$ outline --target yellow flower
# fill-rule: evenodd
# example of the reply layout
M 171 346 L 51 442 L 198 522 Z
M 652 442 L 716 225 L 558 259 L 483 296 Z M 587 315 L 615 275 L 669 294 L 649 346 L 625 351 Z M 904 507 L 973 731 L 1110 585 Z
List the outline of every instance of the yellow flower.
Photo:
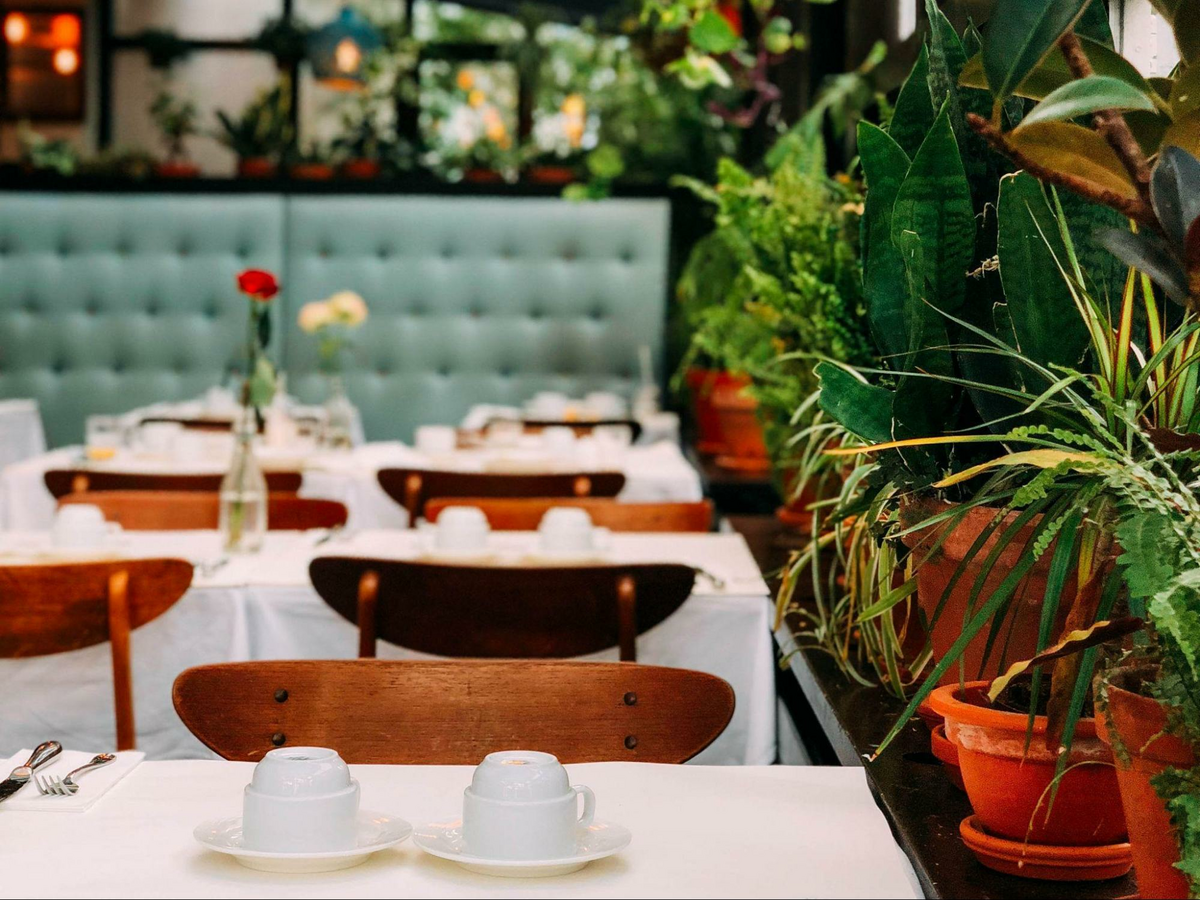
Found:
M 477 108 L 482 106 L 486 99 L 484 92 L 478 89 L 474 89 L 469 92 L 467 99 L 468 105 L 473 108 Z
M 586 104 L 582 95 L 575 93 L 566 97 L 562 104 L 561 111 L 568 116 L 583 118 L 586 110 Z
M 502 122 L 496 121 L 487 125 L 485 132 L 487 138 L 494 143 L 499 143 L 507 138 L 507 130 Z
M 475 80 L 473 75 L 470 70 L 464 68 L 459 70 L 456 76 L 456 83 L 459 89 L 465 91 L 469 91 L 475 86 Z
M 348 290 L 336 293 L 325 301 L 331 311 L 337 320 L 350 327 L 356 327 L 362 324 L 368 317 L 368 306 L 362 297 L 356 293 Z
M 314 301 L 304 305 L 301 309 L 298 316 L 298 325 L 305 332 L 311 334 L 318 332 L 333 323 L 334 315 L 326 301 Z

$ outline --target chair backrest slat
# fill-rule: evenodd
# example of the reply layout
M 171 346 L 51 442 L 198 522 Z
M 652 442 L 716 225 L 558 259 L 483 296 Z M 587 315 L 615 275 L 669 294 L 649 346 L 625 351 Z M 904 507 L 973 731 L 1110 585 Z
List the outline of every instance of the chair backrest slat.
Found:
M 556 507 L 575 507 L 587 511 L 594 525 L 620 532 L 708 532 L 712 529 L 713 509 L 711 501 L 672 503 L 626 503 L 606 498 L 504 498 L 470 497 L 454 498 L 434 497 L 425 504 L 424 513 L 426 519 L 434 523 L 445 508 L 451 506 L 468 506 L 481 508 L 493 530 L 536 530 L 545 512 Z
M 615 497 L 625 485 L 625 475 L 619 472 L 526 473 L 472 472 L 414 469 L 381 469 L 377 475 L 378 483 L 388 495 L 407 510 L 412 523 L 421 514 L 427 501 L 434 497 Z
M 210 530 L 219 527 L 219 494 L 212 492 L 190 491 L 88 491 L 68 495 L 60 499 L 59 505 L 78 504 L 95 505 L 102 510 L 107 520 L 119 523 L 126 531 L 149 530 Z M 347 507 L 336 501 L 299 497 L 293 494 L 271 493 L 268 499 L 268 529 L 273 530 L 302 530 L 343 526 L 347 519 Z
M 696 573 L 688 566 L 673 564 L 546 566 L 472 566 L 425 562 L 325 556 L 312 560 L 309 574 L 316 591 L 340 616 L 360 626 L 360 583 L 367 572 L 376 575 L 373 628 L 378 638 L 416 651 L 450 657 L 523 658 L 568 658 L 597 652 L 616 646 L 632 646 L 633 638 L 660 623 L 681 606 L 691 593 Z M 622 579 L 631 580 L 636 600 L 627 625 L 636 626 L 636 632 L 622 635 L 620 594 Z
M 235 663 L 190 668 L 176 679 L 172 698 L 180 718 L 203 743 L 226 759 L 254 761 L 278 746 L 325 746 L 335 748 L 350 764 L 477 764 L 488 752 L 521 748 L 551 752 L 566 764 L 601 761 L 681 763 L 696 755 L 720 735 L 732 717 L 735 699 L 730 685 L 716 676 L 689 670 L 621 663 L 560 662 L 339 660 Z
M 139 473 L 84 469 L 53 469 L 44 473 L 44 484 L 57 501 L 68 494 L 89 491 L 188 491 L 217 492 L 224 476 L 219 473 L 180 473 L 176 474 L 158 473 Z M 302 484 L 302 474 L 297 471 L 266 471 L 265 476 L 269 491 L 277 493 L 296 493 Z

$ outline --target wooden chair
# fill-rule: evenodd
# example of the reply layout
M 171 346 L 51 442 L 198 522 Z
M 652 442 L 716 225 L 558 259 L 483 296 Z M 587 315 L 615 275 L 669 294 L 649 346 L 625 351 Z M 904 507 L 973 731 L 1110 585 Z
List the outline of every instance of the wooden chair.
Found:
M 636 636 L 660 623 L 681 606 L 692 591 L 695 573 L 689 566 L 673 564 L 590 565 L 545 567 L 473 566 L 424 562 L 325 556 L 312 560 L 309 571 L 312 584 L 323 599 L 341 616 L 360 627 L 359 657 L 374 657 L 377 638 L 424 653 L 453 657 L 526 658 L 561 658 L 585 655 L 618 646 L 621 660 L 636 660 Z
M 469 497 L 615 497 L 625 485 L 625 475 L 619 472 L 569 473 L 491 473 L 412 469 L 381 469 L 376 476 L 385 492 L 409 513 L 410 523 L 414 523 L 430 498 Z
M 482 509 L 493 530 L 535 531 L 545 513 L 554 507 L 572 507 L 586 510 L 595 525 L 619 532 L 708 532 L 712 529 L 713 507 L 710 500 L 691 503 L 623 503 L 612 499 L 594 498 L 433 498 L 425 504 L 424 517 L 435 523 L 444 508 L 451 506 L 470 506 Z
M 172 690 L 175 709 L 183 722 L 201 742 L 226 759 L 254 761 L 279 746 L 325 746 L 335 748 L 349 764 L 405 764 L 476 765 L 492 751 L 520 748 L 550 752 L 567 764 L 601 761 L 633 761 L 678 764 L 696 755 L 720 735 L 732 717 L 735 699 L 731 686 L 719 677 L 697 671 L 623 663 L 575 662 L 334 660 L 227 663 L 190 668 L 179 675 Z
M 192 581 L 193 565 L 181 559 L 143 559 L 69 564 L 0 566 L 0 658 L 18 658 L 40 656 L 80 649 L 108 641 L 111 645 L 118 750 L 135 749 L 135 730 L 131 660 L 131 631 L 159 617 L 182 597 Z
M 190 474 L 132 473 L 83 469 L 48 470 L 44 475 L 45 485 L 56 500 L 69 494 L 90 491 L 186 491 L 217 492 L 224 476 L 220 473 Z M 301 473 L 294 471 L 269 471 L 264 473 L 270 491 L 274 493 L 297 493 L 302 481 Z
M 68 495 L 59 500 L 59 506 L 78 503 L 99 506 L 107 520 L 119 523 L 125 531 L 207 530 L 216 529 L 219 523 L 219 494 L 210 492 L 188 491 L 89 491 Z M 303 530 L 344 526 L 348 516 L 347 507 L 336 501 L 299 497 L 294 494 L 270 494 L 268 498 L 268 529 L 273 530 Z
M 232 432 L 235 419 L 231 418 L 192 418 L 161 415 L 162 416 L 148 416 L 141 419 L 138 425 L 155 424 L 173 424 L 178 425 L 187 430 L 210 432 Z M 260 433 L 264 430 L 261 425 L 257 427 Z
M 522 430 L 526 433 L 539 433 L 547 428 L 556 427 L 570 427 L 577 437 L 590 436 L 597 428 L 623 427 L 629 430 L 631 442 L 636 443 L 643 431 L 641 423 L 635 419 L 620 418 L 614 419 L 574 421 L 531 419 L 521 419 Z M 489 422 L 487 428 L 493 424 Z

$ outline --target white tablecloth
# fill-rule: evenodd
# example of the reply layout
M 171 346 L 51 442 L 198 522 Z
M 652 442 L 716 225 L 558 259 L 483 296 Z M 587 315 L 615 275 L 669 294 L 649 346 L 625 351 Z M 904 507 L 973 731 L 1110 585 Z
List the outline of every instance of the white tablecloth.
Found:
M 357 529 L 407 527 L 407 513 L 381 489 L 375 475 L 381 467 L 413 467 L 482 471 L 490 467 L 545 463 L 545 470 L 621 470 L 628 480 L 619 498 L 630 502 L 673 501 L 697 501 L 703 497 L 699 475 L 674 443 L 666 442 L 616 451 L 602 450 L 589 440 L 581 440 L 569 458 L 557 460 L 536 456 L 537 451 L 458 451 L 440 456 L 429 456 L 399 442 L 374 442 L 350 451 L 315 454 L 299 459 L 284 450 L 261 448 L 257 454 L 265 467 L 304 468 L 302 495 L 338 500 L 346 504 L 350 514 L 348 525 Z M 12 529 L 33 530 L 49 528 L 56 506 L 42 479 L 48 469 L 80 466 L 81 450 L 76 446 L 41 454 L 0 471 L 0 526 Z M 129 454 L 93 467 L 115 471 L 188 472 L 222 472 L 228 463 L 224 460 L 179 461 Z
M 357 629 L 327 606 L 308 583 L 308 564 L 314 555 L 356 555 L 411 559 L 427 549 L 426 535 L 412 531 L 354 533 L 314 547 L 320 533 L 271 533 L 261 554 L 235 557 L 206 580 L 198 576 L 183 599 L 161 617 L 134 632 L 132 640 L 138 747 L 154 759 L 210 756 L 177 718 L 170 701 L 171 684 L 182 669 L 205 663 L 259 659 L 349 659 L 357 654 Z M 707 764 L 770 764 L 775 758 L 774 656 L 767 587 L 740 535 L 614 535 L 610 559 L 626 562 L 678 562 L 702 567 L 726 582 L 723 591 L 699 577 L 693 595 L 670 617 L 638 638 L 639 662 L 700 670 L 723 677 L 734 687 L 737 708 L 729 727 L 696 761 Z M 115 739 L 109 646 L 105 644 L 48 657 L 0 661 L 0 757 L 52 737 L 71 747 L 111 747 Z M 179 556 L 198 562 L 220 557 L 219 536 L 214 532 L 139 533 L 124 536 L 122 553 L 134 556 Z M 0 532 L 1 564 L 22 561 L 49 545 L 46 534 Z M 491 536 L 499 556 L 515 558 L 536 548 L 536 535 L 510 532 Z M 418 658 L 417 654 L 380 642 L 381 658 Z M 616 648 L 588 659 L 618 659 Z
M 251 777 L 252 764 L 209 761 L 143 762 L 85 814 L 8 811 L 0 803 L 0 841 L 8 865 L 4 874 L 4 896 L 69 897 L 569 897 L 731 897 L 918 898 L 922 895 L 913 872 L 870 793 L 862 768 L 822 767 L 704 767 L 601 762 L 567 767 L 572 781 L 595 790 L 598 818 L 628 826 L 633 842 L 621 853 L 566 876 L 543 879 L 504 879 L 469 873 L 452 863 L 425 855 L 409 840 L 348 871 L 304 875 L 280 875 L 247 870 L 231 858 L 204 850 L 192 837 L 192 829 L 203 820 L 241 814 L 241 790 Z M 470 766 L 352 766 L 362 789 L 362 807 L 403 817 L 415 825 L 458 818 Z

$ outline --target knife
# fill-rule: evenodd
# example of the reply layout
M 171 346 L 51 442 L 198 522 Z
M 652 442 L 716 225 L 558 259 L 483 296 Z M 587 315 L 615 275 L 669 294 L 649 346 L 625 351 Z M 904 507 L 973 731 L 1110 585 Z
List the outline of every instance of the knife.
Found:
M 0 801 L 4 800 L 17 792 L 29 782 L 32 776 L 33 772 L 62 753 L 62 745 L 56 741 L 47 741 L 39 745 L 31 754 L 25 764 L 14 769 L 8 778 L 0 783 Z

